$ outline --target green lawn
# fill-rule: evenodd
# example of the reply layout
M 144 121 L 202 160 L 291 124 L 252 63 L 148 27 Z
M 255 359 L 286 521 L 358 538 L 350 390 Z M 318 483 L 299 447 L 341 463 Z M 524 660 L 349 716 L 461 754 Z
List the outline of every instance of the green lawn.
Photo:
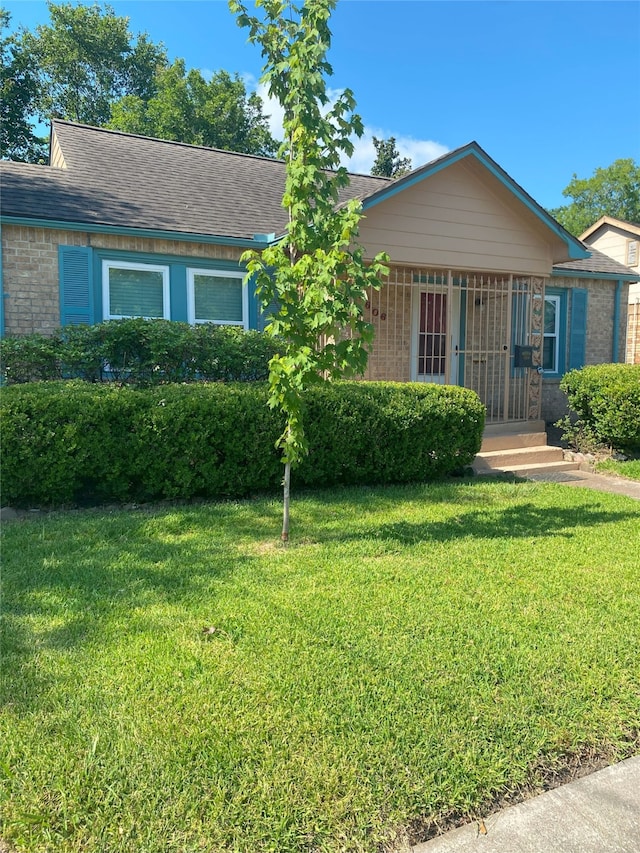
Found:
M 476 481 L 422 487 L 342 490 L 293 497 L 291 546 L 279 546 L 280 504 L 275 500 L 109 512 L 73 512 L 4 525 L 0 836 L 21 851 L 72 853 L 183 853 L 393 850 L 403 838 L 418 840 L 437 820 L 478 812 L 495 797 L 542 780 L 577 755 L 603 755 L 612 760 L 637 752 L 640 744 L 640 504 L 618 496 L 554 485 Z
M 616 475 L 631 479 L 640 481 L 640 460 L 635 460 L 619 461 L 611 459 L 607 459 L 596 463 L 596 469 L 597 471 Z

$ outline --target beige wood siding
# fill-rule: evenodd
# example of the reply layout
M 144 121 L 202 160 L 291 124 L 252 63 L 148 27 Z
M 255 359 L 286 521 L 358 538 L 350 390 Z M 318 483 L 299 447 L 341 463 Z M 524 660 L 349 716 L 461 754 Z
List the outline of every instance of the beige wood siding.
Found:
M 54 131 L 52 131 L 50 154 L 50 165 L 55 168 L 66 169 L 66 163 L 56 135 Z
M 550 244 L 553 237 L 535 217 L 488 173 L 483 177 L 473 165 L 462 162 L 454 164 L 371 208 L 361 226 L 361 240 L 369 256 L 384 249 L 389 253 L 393 263 L 472 270 L 486 270 L 524 274 L 549 275 L 558 246 Z
M 603 253 L 622 264 L 626 264 L 626 249 L 627 239 L 622 235 L 610 230 L 601 234 L 594 240 L 589 239 L 589 244 Z

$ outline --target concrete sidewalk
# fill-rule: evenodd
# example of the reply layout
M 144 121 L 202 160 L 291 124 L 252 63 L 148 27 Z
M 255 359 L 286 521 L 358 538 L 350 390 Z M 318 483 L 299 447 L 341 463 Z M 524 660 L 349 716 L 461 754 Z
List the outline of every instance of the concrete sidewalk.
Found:
M 640 482 L 618 477 L 584 471 L 557 471 L 545 473 L 533 473 L 527 476 L 527 479 L 538 482 L 549 482 L 623 495 L 640 501 Z M 640 853 L 640 847 L 637 852 Z
M 640 756 L 619 763 L 547 792 L 517 805 L 495 812 L 480 823 L 476 821 L 412 848 L 412 853 L 640 853 Z

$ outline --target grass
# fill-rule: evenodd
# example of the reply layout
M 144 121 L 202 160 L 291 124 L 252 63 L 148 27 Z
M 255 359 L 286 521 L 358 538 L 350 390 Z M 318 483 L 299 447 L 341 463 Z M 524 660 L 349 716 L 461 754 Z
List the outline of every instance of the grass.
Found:
M 24 853 L 164 853 L 366 851 L 397 849 L 403 839 L 418 840 L 444 819 L 478 813 L 495 798 L 524 786 L 543 785 L 546 776 L 580 754 L 626 757 L 640 745 L 640 575 L 640 504 L 622 497 L 553 485 L 479 481 L 434 486 L 343 490 L 294 496 L 291 546 L 278 545 L 280 504 L 270 499 L 213 505 L 64 513 L 5 525 L 3 560 L 2 710 L 0 718 L 0 836 Z
M 640 459 L 636 460 L 632 460 L 620 461 L 612 459 L 606 459 L 596 463 L 596 471 L 601 472 L 615 474 L 630 479 L 640 481 Z

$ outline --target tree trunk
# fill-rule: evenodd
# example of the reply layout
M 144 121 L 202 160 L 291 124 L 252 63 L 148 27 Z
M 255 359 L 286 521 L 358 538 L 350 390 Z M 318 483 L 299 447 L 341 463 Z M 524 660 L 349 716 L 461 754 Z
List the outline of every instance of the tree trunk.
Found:
M 281 537 L 282 541 L 286 543 L 289 539 L 289 508 L 290 486 L 290 464 L 288 461 L 285 465 L 285 470 L 283 483 L 284 489 L 283 516 L 283 525 Z

